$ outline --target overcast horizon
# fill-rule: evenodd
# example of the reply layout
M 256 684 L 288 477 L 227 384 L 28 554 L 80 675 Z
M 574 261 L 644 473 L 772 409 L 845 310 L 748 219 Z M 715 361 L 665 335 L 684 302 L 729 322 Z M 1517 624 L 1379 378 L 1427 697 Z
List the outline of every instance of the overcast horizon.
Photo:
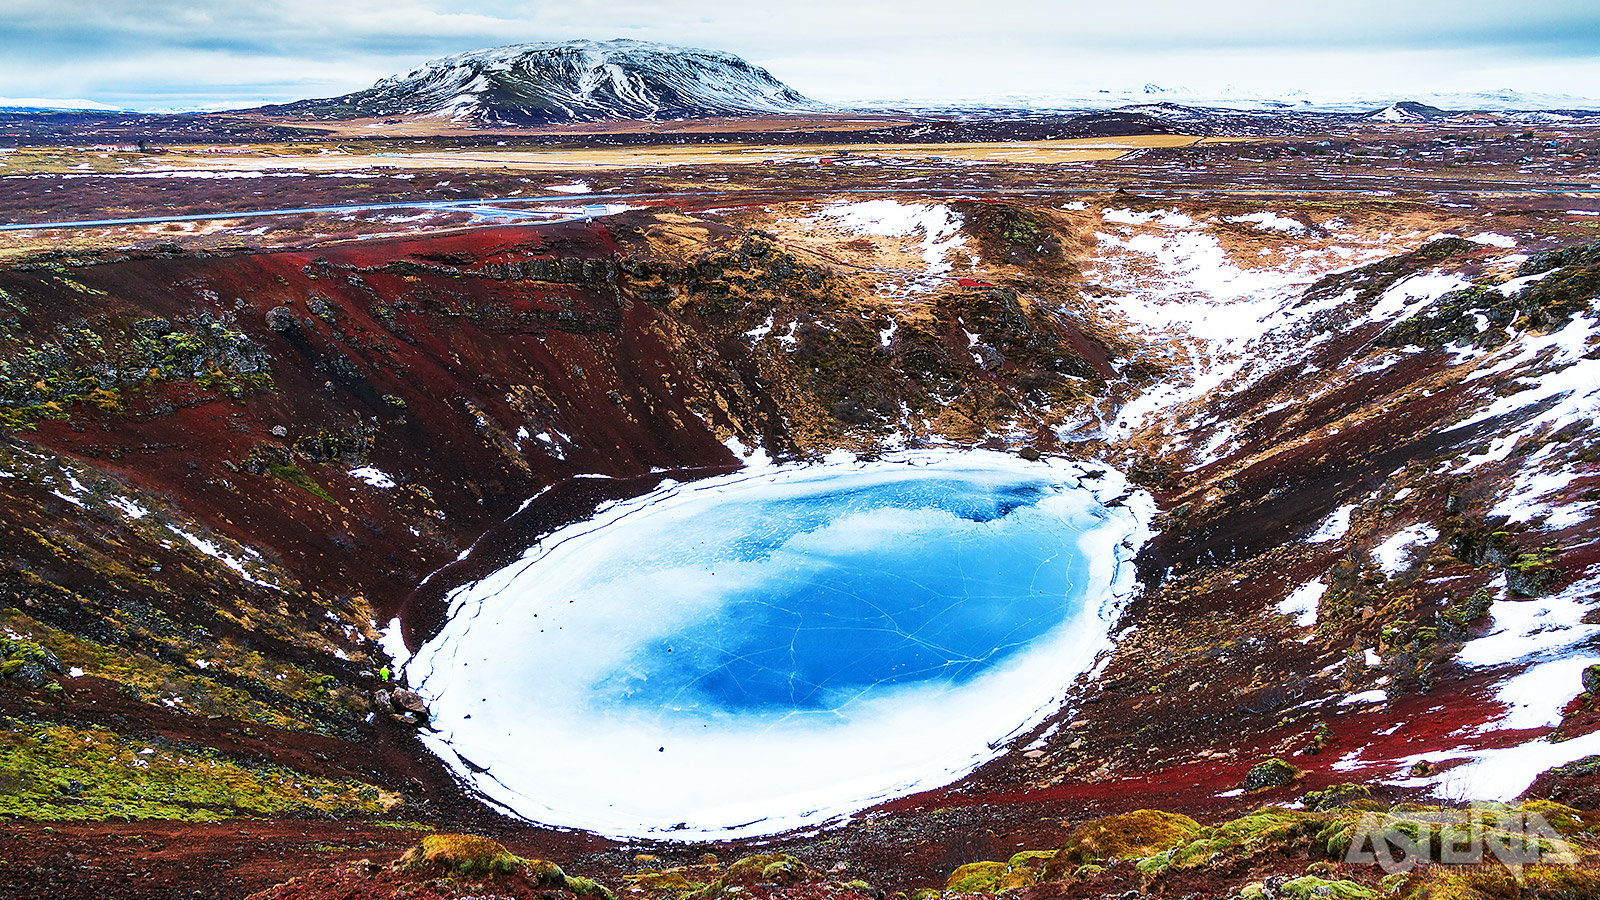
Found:
M 1503 90 L 1600 98 L 1600 5 L 1590 0 L 1547 0 L 1514 7 L 1484 0 L 1320 3 L 1253 0 L 1202 5 L 1171 0 L 1132 0 L 1113 10 L 1103 3 L 1002 0 L 979 14 L 969 4 L 900 0 L 870 4 L 830 0 L 765 9 L 726 0 L 525 2 L 416 0 L 352 0 L 337 6 L 305 0 L 216 0 L 203 6 L 175 0 L 0 0 L 0 98 L 90 102 L 137 110 L 225 108 L 345 94 L 436 57 L 504 44 L 577 39 L 631 38 L 735 52 L 801 92 L 825 103 L 955 103 L 1002 96 L 1043 98 L 1132 94 L 1148 82 L 1192 96 L 1258 95 L 1348 100 Z

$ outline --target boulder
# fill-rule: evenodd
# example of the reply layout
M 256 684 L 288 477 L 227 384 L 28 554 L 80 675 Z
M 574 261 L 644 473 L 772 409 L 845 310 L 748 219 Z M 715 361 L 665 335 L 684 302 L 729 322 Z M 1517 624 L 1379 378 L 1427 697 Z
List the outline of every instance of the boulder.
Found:
M 1257 764 L 1248 771 L 1242 784 L 1243 788 L 1248 791 L 1256 791 L 1285 786 L 1294 782 L 1302 776 L 1302 771 L 1284 760 L 1272 757 Z
M 1600 664 L 1596 664 L 1589 666 L 1583 670 L 1581 677 L 1582 684 L 1584 691 L 1593 694 L 1600 695 Z
M 425 717 L 430 713 L 425 701 L 420 695 L 405 688 L 395 688 L 389 695 L 390 701 L 397 711 L 407 711 Z

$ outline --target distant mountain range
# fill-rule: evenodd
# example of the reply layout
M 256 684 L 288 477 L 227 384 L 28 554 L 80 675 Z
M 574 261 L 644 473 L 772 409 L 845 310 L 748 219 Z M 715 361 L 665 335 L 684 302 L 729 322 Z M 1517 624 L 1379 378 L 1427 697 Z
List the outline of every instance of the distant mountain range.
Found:
M 890 100 L 873 98 L 838 103 L 840 107 L 885 109 L 907 112 L 964 112 L 976 110 L 1007 110 L 1043 113 L 1113 110 L 1127 111 L 1156 108 L 1200 110 L 1239 113 L 1274 113 L 1349 114 L 1381 116 L 1387 112 L 1393 121 L 1413 121 L 1433 115 L 1413 116 L 1414 112 L 1433 109 L 1439 118 L 1469 113 L 1547 113 L 1600 112 L 1600 99 L 1561 94 L 1523 93 L 1510 90 L 1421 94 L 1410 96 L 1381 95 L 1377 96 L 1314 95 L 1298 91 L 1277 94 L 1228 89 L 1213 93 L 1147 84 L 1137 90 L 1119 91 L 1105 90 L 1082 94 L 1004 94 L 955 100 Z
M 121 111 L 116 107 L 82 99 L 12 98 L 0 97 L 0 112 L 41 112 L 64 111 L 87 111 L 108 112 Z
M 824 108 L 775 79 L 769 72 L 729 53 L 629 40 L 518 44 L 435 59 L 407 74 L 384 79 L 368 89 L 338 97 L 265 107 L 263 113 L 317 119 L 378 118 L 396 116 L 427 116 L 485 125 L 521 125 L 613 119 L 670 119 L 820 111 Z

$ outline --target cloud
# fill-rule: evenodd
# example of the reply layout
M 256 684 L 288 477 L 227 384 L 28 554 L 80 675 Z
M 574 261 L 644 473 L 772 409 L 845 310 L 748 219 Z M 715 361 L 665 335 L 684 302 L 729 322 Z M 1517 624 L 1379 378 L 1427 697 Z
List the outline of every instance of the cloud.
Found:
M 353 91 L 433 57 L 488 46 L 528 41 L 626 37 L 729 50 L 766 66 L 804 92 L 823 97 L 967 96 L 1000 92 L 1038 93 L 1054 85 L 1212 79 L 1270 89 L 1272 84 L 1364 82 L 1381 73 L 1398 91 L 1470 80 L 1475 72 L 1517 74 L 1539 82 L 1515 88 L 1600 95 L 1593 64 L 1600 58 L 1600 5 L 1590 0 L 1545 0 L 1533 5 L 1483 0 L 1348 0 L 1338 3 L 1295 0 L 1064 2 L 1001 0 L 979 5 L 966 0 L 822 0 L 778 5 L 729 0 L 555 0 L 548 2 L 406 0 L 217 0 L 198 5 L 190 0 L 0 0 L 0 95 L 81 96 L 140 107 L 238 100 L 285 100 Z

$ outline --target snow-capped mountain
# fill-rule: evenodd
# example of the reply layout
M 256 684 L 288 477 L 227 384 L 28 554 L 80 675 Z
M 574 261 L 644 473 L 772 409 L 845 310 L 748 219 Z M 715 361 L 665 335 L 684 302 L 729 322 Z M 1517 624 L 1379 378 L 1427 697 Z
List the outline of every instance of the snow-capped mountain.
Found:
M 1417 122 L 1430 121 L 1449 117 L 1451 113 L 1440 108 L 1413 101 L 1400 101 L 1362 117 L 1366 120 L 1392 122 Z
M 423 115 L 489 124 L 529 124 L 606 119 L 662 119 L 814 111 L 823 108 L 774 78 L 769 72 L 730 53 L 629 40 L 521 44 L 475 51 L 433 60 L 407 74 L 384 79 L 368 89 L 339 97 L 270 107 L 266 111 L 333 119 Z
M 122 111 L 117 107 L 83 99 L 10 98 L 0 96 L 0 111 L 13 112 L 92 111 L 98 112 L 111 111 Z

